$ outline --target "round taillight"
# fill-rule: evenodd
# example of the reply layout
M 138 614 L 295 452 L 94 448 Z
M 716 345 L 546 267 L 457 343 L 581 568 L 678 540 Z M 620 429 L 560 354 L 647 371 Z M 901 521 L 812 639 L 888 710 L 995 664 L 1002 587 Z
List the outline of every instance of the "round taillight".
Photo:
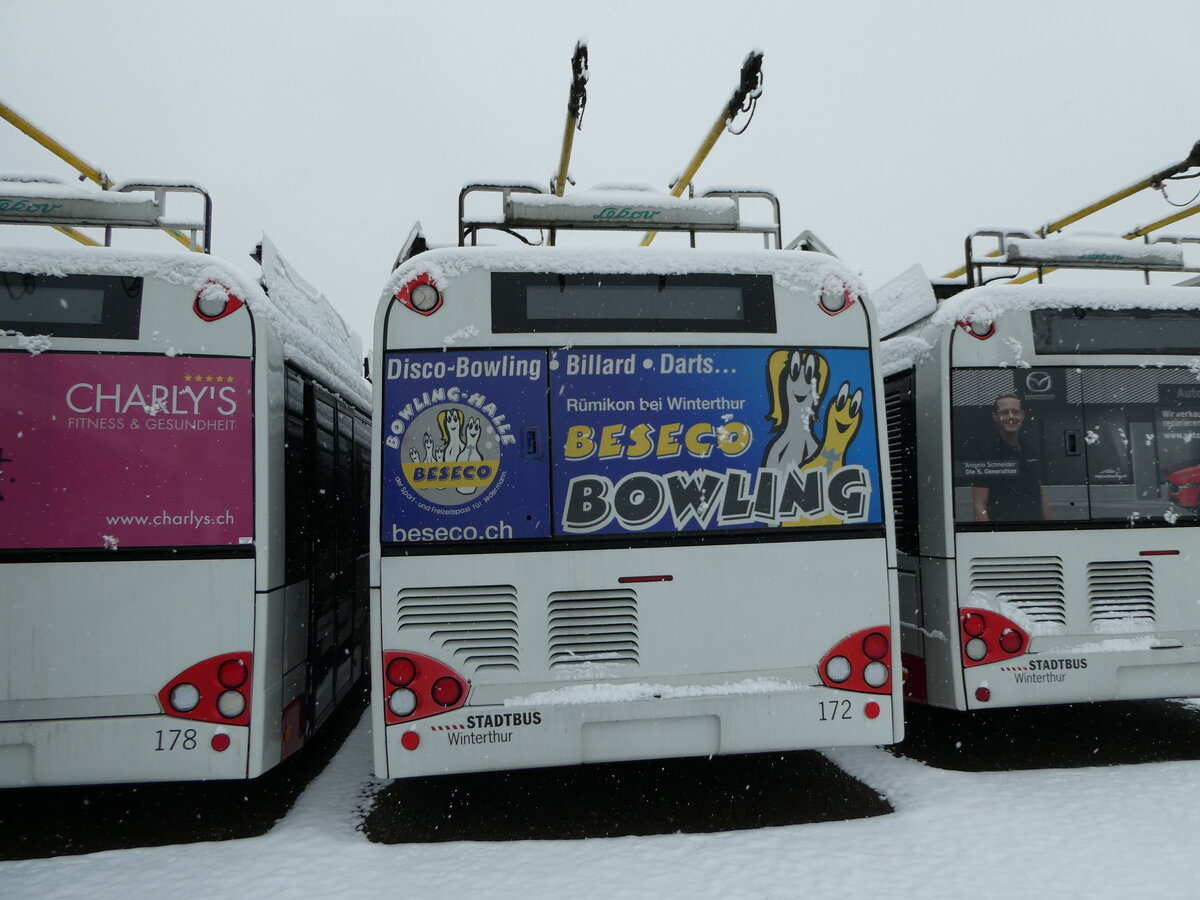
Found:
M 1014 629 L 1006 629 L 1001 635 L 999 639 L 1000 647 L 1007 653 L 1012 654 L 1016 654 L 1020 652 L 1024 642 L 1021 634 Z
M 416 677 L 416 667 L 414 662 L 406 657 L 395 657 L 388 663 L 386 673 L 389 682 L 398 687 L 404 687 L 410 684 Z
M 440 296 L 436 288 L 427 283 L 418 285 L 413 288 L 410 297 L 413 307 L 420 312 L 427 312 L 433 309 L 439 302 Z
M 444 707 L 451 707 L 458 703 L 464 693 L 461 683 L 457 680 L 448 676 L 444 676 L 435 681 L 431 689 L 431 695 L 434 701 Z
M 970 637 L 979 637 L 984 633 L 986 626 L 986 622 L 983 616 L 976 613 L 970 613 L 962 619 L 962 629 Z
M 213 283 L 205 286 L 198 294 L 196 300 L 196 308 L 204 316 L 211 319 L 219 318 L 224 312 L 229 302 L 228 292 L 217 284 Z
M 985 340 L 991 337 L 995 332 L 995 323 L 978 319 L 961 320 L 959 324 L 968 334 L 980 340 Z
M 976 699 L 980 702 L 988 702 L 991 697 L 991 692 L 989 688 L 985 686 L 981 686 L 976 689 L 975 694 Z
M 241 660 L 231 659 L 222 663 L 218 669 L 217 677 L 219 682 L 224 688 L 233 689 L 240 687 L 246 682 L 248 673 L 245 665 Z
M 879 704 L 873 700 L 864 705 L 864 714 L 869 719 L 875 719 L 880 715 L 881 709 Z
M 874 688 L 879 688 L 886 684 L 888 680 L 889 674 L 887 666 L 878 661 L 872 661 L 866 665 L 863 672 L 863 676 L 868 685 Z
M 888 638 L 882 633 L 878 632 L 872 632 L 866 636 L 863 641 L 863 652 L 870 660 L 881 660 L 888 654 L 889 646 Z
M 839 282 L 829 282 L 821 287 L 818 297 L 818 303 L 822 310 L 828 314 L 835 315 L 843 311 L 852 305 L 854 299 L 851 289 L 846 285 Z
M 968 658 L 977 662 L 985 658 L 988 651 L 987 643 L 983 639 L 976 637 L 968 641 L 965 648 L 965 652 Z
M 852 667 L 850 662 L 845 656 L 835 656 L 826 663 L 826 676 L 831 682 L 839 684 L 845 682 L 850 676 L 852 672 Z
M 246 699 L 240 692 L 233 690 L 226 690 L 218 697 L 217 708 L 220 714 L 226 718 L 233 719 L 239 717 L 246 710 Z
M 405 688 L 400 688 L 390 694 L 387 701 L 389 710 L 397 717 L 405 717 L 411 715 L 417 707 L 417 697 L 414 692 Z
M 184 682 L 177 685 L 171 689 L 169 696 L 169 703 L 174 710 L 181 713 L 189 712 L 197 707 L 201 699 L 199 689 L 191 683 Z
M 401 744 L 404 749 L 411 751 L 416 750 L 420 744 L 420 735 L 414 731 L 407 731 L 401 737 Z
M 222 732 L 218 732 L 212 736 L 210 743 L 213 750 L 217 752 L 223 752 L 228 749 L 231 744 L 231 740 L 228 734 Z

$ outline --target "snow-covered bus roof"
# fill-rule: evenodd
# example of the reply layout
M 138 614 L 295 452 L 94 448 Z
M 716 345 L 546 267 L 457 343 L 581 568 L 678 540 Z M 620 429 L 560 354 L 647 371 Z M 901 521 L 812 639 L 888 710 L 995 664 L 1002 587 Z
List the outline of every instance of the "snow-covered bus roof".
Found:
M 967 320 L 979 328 L 986 328 L 1004 313 L 1040 309 L 1123 309 L 1200 310 L 1200 292 L 1194 287 L 1175 286 L 1063 287 L 1044 285 L 988 285 L 967 290 L 939 304 L 933 313 L 911 324 L 908 333 L 888 336 L 880 342 L 881 370 L 884 377 L 913 367 L 932 352 L 931 339 L 937 339 L 923 330 L 924 326 L 950 327 Z M 884 321 L 887 314 L 881 309 L 880 320 Z
M 211 281 L 220 282 L 246 303 L 260 321 L 266 321 L 283 341 L 286 356 L 355 402 L 367 407 L 370 401 L 370 388 L 361 374 L 361 340 L 347 326 L 325 298 L 301 280 L 279 256 L 264 237 L 263 274 L 269 296 L 260 285 L 221 260 L 206 254 L 183 251 L 152 251 L 86 247 L 52 249 L 38 248 L 0 247 L 0 271 L 23 274 L 59 276 L 88 274 L 152 278 L 198 291 Z
M 444 283 L 474 269 L 511 272 L 550 272 L 560 274 L 586 274 L 675 275 L 721 273 L 738 274 L 769 274 L 785 287 L 799 287 L 803 284 L 820 284 L 826 277 L 836 276 L 861 295 L 865 293 L 857 273 L 835 257 L 807 251 L 680 249 L 658 250 L 650 248 L 608 249 L 520 248 L 454 247 L 430 250 L 411 258 L 393 272 L 384 287 L 380 299 L 380 310 L 385 310 L 397 291 L 418 274 L 427 273 L 435 282 Z
M 1044 285 L 987 285 L 965 291 L 941 303 L 928 320 L 934 325 L 945 326 L 966 320 L 986 327 L 1004 312 L 1040 309 L 1185 309 L 1200 310 L 1200 292 L 1192 287 L 1170 286 L 1151 286 L 1059 287 Z

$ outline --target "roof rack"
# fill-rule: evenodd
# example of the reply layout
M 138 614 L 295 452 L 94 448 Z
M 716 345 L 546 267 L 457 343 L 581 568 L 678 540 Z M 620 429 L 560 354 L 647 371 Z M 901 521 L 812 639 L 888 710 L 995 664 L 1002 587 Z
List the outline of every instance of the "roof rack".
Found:
M 463 188 L 459 197 L 459 246 L 476 245 L 479 231 L 494 230 L 508 233 L 530 246 L 544 243 L 540 236 L 535 240 L 522 232 L 551 230 L 632 231 L 672 231 L 689 233 L 694 247 L 696 234 L 707 232 L 762 234 L 765 249 L 782 247 L 778 199 L 771 192 L 760 190 L 723 189 L 709 191 L 699 197 L 674 197 L 651 189 L 624 187 L 600 188 L 559 197 L 532 183 L 470 183 Z M 490 216 L 466 216 L 467 197 L 486 194 L 499 195 L 501 210 Z M 768 224 L 743 221 L 741 210 L 743 200 L 766 200 L 772 211 L 772 219 Z
M 126 182 L 104 191 L 88 190 L 56 178 L 36 176 L 0 176 L 0 223 L 65 227 L 104 227 L 105 233 L 104 246 L 111 246 L 111 236 L 113 228 L 156 229 L 186 233 L 190 249 L 211 253 L 211 230 L 212 202 L 208 193 L 196 184 L 152 181 Z M 203 219 L 186 218 L 172 219 L 166 214 L 167 196 L 180 193 L 197 194 L 204 198 Z
M 1151 241 L 1146 235 L 1141 242 L 1118 236 L 1061 237 L 1049 238 L 1028 231 L 1011 229 L 987 229 L 974 232 L 967 237 L 965 244 L 967 288 L 986 283 L 983 273 L 984 268 L 1034 268 L 1039 282 L 1044 274 L 1056 269 L 1115 270 L 1143 271 L 1148 284 L 1151 272 L 1200 272 L 1200 267 L 1186 264 L 1183 244 L 1200 244 L 1200 237 L 1164 236 Z M 1011 280 L 1012 274 L 996 276 Z M 979 246 L 980 242 L 988 245 L 982 251 Z

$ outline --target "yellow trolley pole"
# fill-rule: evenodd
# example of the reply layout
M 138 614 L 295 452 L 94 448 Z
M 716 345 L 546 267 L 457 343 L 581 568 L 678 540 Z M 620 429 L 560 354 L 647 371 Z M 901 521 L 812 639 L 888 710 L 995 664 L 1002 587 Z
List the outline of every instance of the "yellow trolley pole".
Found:
M 677 197 L 681 196 L 723 132 L 731 126 L 739 111 L 752 111 L 761 94 L 762 76 L 761 70 L 763 55 L 760 51 L 753 51 L 744 59 L 738 88 L 705 138 L 701 146 L 671 190 L 671 196 Z M 646 232 L 640 245 L 647 246 L 652 242 L 657 232 Z
M 103 190 L 107 190 L 115 183 L 107 174 L 86 162 L 74 153 L 42 131 L 8 105 L 0 101 L 0 117 L 47 149 L 80 173 L 83 177 L 96 183 Z M 93 246 L 101 246 L 101 244 L 82 232 L 66 226 L 54 226 L 56 230 L 81 243 Z M 166 233 L 191 250 L 198 249 L 188 237 L 173 229 L 161 229 Z
M 1159 186 L 1165 181 L 1182 172 L 1200 165 L 1200 140 L 1193 147 L 1187 158 L 1180 162 L 1124 188 L 1104 198 L 1043 226 L 1036 231 L 1042 238 L 1148 188 Z M 943 279 L 953 279 L 961 277 L 967 272 L 964 265 L 944 275 Z M 993 251 L 988 257 L 999 256 L 999 251 Z
M 558 171 L 551 184 L 551 188 L 555 196 L 562 197 L 569 177 L 569 164 L 572 151 L 575 130 L 581 130 L 581 121 L 586 102 L 586 86 L 588 79 L 588 51 L 586 43 L 582 39 L 577 42 L 571 63 L 572 67 L 572 78 Z M 547 245 L 554 246 L 556 233 L 552 228 L 547 235 Z

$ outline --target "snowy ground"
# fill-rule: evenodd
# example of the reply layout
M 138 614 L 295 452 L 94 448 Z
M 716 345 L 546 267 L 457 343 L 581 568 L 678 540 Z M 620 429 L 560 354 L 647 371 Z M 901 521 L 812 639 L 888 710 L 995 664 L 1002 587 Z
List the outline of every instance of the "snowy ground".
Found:
M 969 773 L 937 769 L 872 748 L 829 751 L 831 761 L 888 797 L 896 812 L 879 818 L 712 834 L 559 841 L 382 845 L 367 842 L 358 827 L 379 783 L 370 776 L 370 737 L 365 716 L 328 768 L 308 787 L 288 816 L 265 836 L 246 840 L 108 852 L 82 856 L 0 863 L 0 897 L 143 898 L 170 896 L 238 898 L 403 896 L 419 898 L 564 897 L 643 898 L 938 897 L 971 896 L 987 898 L 1197 896 L 1200 865 L 1200 760 L 1125 766 L 1005 772 Z

